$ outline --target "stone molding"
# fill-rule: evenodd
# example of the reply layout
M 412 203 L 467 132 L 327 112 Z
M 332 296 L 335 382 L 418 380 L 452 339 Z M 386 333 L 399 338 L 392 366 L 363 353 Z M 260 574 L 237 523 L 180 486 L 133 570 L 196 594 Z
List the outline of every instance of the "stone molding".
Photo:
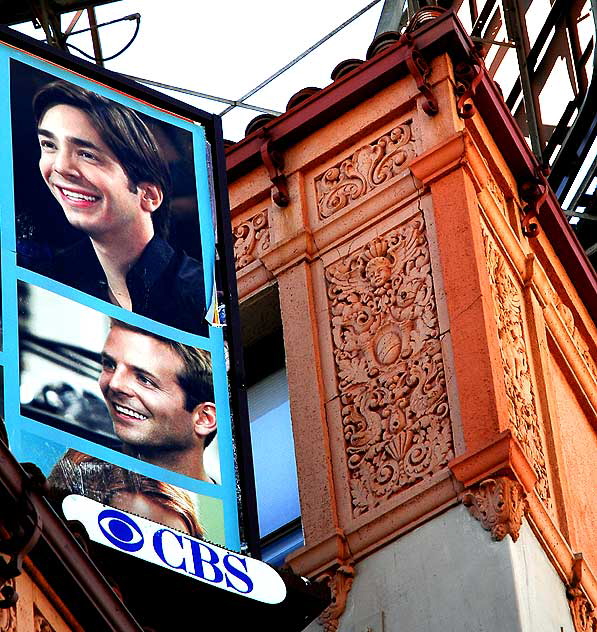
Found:
M 453 442 L 429 252 L 423 216 L 418 213 L 396 229 L 367 243 L 358 251 L 328 266 L 325 273 L 331 318 L 333 346 L 341 411 L 348 484 L 350 489 L 352 514 L 356 518 L 385 503 L 399 493 L 441 471 L 453 456 Z
M 461 494 L 462 503 L 469 509 L 472 516 L 479 521 L 485 530 L 490 531 L 494 540 L 501 541 L 509 534 L 514 542 L 518 539 L 523 517 L 528 508 L 524 490 L 520 483 L 508 477 L 502 476 L 487 479 Z
M 319 220 L 325 220 L 353 203 L 381 185 L 387 183 L 404 170 L 409 161 L 415 156 L 415 141 L 412 129 L 412 119 L 409 119 L 374 141 L 357 149 L 353 154 L 315 178 L 315 188 Z
M 544 447 L 537 407 L 535 388 L 531 372 L 528 345 L 525 333 L 522 293 L 499 250 L 487 232 L 483 230 L 483 241 L 497 327 L 497 332 L 506 392 L 509 404 L 508 417 L 510 427 L 532 464 L 537 478 L 537 491 L 541 499 L 549 506 L 550 500 L 550 493 Z
M 595 609 L 587 598 L 579 588 L 569 588 L 567 592 L 568 599 L 574 625 L 576 632 L 594 632 L 597 628 L 597 613 Z
M 270 246 L 270 231 L 268 213 L 268 208 L 235 225 L 233 229 L 235 264 L 236 270 L 239 271 L 260 257 Z

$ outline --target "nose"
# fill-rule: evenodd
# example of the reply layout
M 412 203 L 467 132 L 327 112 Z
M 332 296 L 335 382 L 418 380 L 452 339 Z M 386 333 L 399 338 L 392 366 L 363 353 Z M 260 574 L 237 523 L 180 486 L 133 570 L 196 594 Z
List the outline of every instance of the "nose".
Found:
M 132 395 L 131 384 L 131 379 L 125 367 L 116 367 L 107 377 L 106 382 L 109 390 L 115 393 L 126 395 Z
M 74 176 L 78 175 L 78 168 L 72 152 L 67 149 L 59 149 L 54 155 L 53 165 L 52 166 L 54 170 L 61 175 L 66 176 Z

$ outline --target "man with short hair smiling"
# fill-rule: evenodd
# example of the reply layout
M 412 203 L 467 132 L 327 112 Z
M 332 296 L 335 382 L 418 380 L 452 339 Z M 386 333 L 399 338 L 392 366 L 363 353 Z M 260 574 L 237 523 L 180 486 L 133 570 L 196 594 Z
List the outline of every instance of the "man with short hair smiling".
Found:
M 166 240 L 169 218 L 170 177 L 168 167 L 151 132 L 135 112 L 102 96 L 63 81 L 55 81 L 45 86 L 36 94 L 33 104 L 41 150 L 39 166 L 44 181 L 62 208 L 69 223 L 89 237 L 63 251 L 55 253 L 48 267 L 36 270 L 77 289 L 163 323 L 192 333 L 207 334 L 203 271 L 200 263 L 181 252 L 175 252 Z
M 178 343 L 113 319 L 102 353 L 102 368 L 99 384 L 114 425 L 114 431 L 122 442 L 126 453 L 142 460 L 204 481 L 213 482 L 205 470 L 203 459 L 204 451 L 215 436 L 217 426 L 210 356 L 208 352 Z

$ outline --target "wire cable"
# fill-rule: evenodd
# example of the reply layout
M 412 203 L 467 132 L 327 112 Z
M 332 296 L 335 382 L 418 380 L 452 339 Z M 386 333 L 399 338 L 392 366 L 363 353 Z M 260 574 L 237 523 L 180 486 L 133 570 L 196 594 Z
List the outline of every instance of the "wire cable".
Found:
M 108 57 L 102 57 L 101 60 L 103 62 L 110 61 L 114 59 L 123 53 L 133 44 L 136 39 L 140 29 L 140 14 L 135 14 L 136 24 L 135 31 L 132 36 L 130 40 L 121 50 L 114 54 Z M 66 41 L 66 46 L 75 50 L 85 57 L 93 61 L 97 61 L 95 57 L 88 54 L 84 51 L 76 46 L 67 42 Z

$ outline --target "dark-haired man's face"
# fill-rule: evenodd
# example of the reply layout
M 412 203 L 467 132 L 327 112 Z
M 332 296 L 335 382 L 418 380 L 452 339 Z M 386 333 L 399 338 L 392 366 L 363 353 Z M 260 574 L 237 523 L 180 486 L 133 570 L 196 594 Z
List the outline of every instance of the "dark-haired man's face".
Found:
M 87 233 L 92 238 L 106 237 L 112 234 L 132 234 L 140 223 L 151 222 L 151 212 L 161 204 L 161 191 L 154 185 L 142 183 L 136 187 L 132 185 L 122 166 L 100 136 L 89 117 L 81 110 L 72 106 L 60 104 L 49 108 L 39 122 L 38 135 L 41 149 L 40 170 L 46 184 L 63 209 L 69 223 Z

